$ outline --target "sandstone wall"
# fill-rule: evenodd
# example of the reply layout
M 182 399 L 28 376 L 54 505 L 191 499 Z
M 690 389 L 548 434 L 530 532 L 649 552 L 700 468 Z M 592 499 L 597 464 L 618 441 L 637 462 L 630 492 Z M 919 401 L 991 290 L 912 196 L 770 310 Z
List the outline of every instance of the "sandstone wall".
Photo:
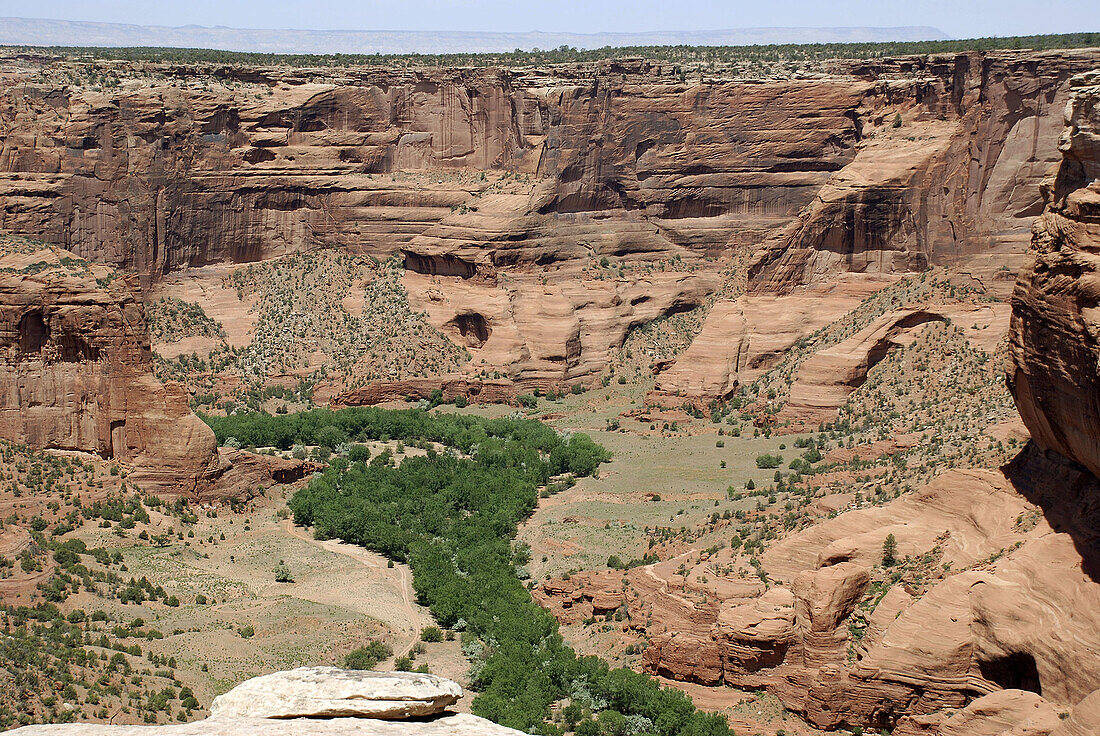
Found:
M 1097 261 L 1100 236 L 1100 72 L 1093 72 L 1073 79 L 1074 94 L 1065 110 L 1066 128 L 1058 144 L 1064 158 L 1042 185 L 1047 208 L 1035 224 L 1030 253 L 1032 260 L 1021 273 L 1012 298 L 1008 384 L 1034 441 L 1045 450 L 1052 450 L 1088 468 L 1095 475 L 1100 476 L 1100 374 L 1097 369 L 1100 358 L 1100 265 Z
M 19 59 L 0 80 L 0 230 L 44 239 L 91 260 L 137 273 L 146 285 L 169 271 L 211 263 L 251 261 L 327 245 L 378 256 L 403 254 L 410 305 L 474 355 L 469 367 L 531 384 L 592 381 L 633 328 L 746 288 L 723 273 L 733 259 L 749 265 L 748 299 L 832 286 L 839 272 L 884 278 L 939 263 L 953 263 L 987 281 L 1007 284 L 1022 255 L 1029 221 L 1042 208 L 1033 183 L 1058 155 L 1054 142 L 1070 76 L 1100 64 L 1100 51 L 998 52 L 837 64 L 830 76 L 812 79 L 682 83 L 671 65 L 631 60 L 527 70 L 278 69 L 102 63 L 93 72 L 62 60 Z M 658 387 L 666 394 L 708 398 L 724 395 L 783 351 L 750 344 L 752 322 L 739 316 L 768 312 L 768 304 L 718 302 L 685 371 L 673 365 Z M 782 349 L 821 325 L 806 318 L 767 341 Z M 838 291 L 834 312 L 864 290 L 857 284 Z
M 437 234 L 421 246 L 476 247 L 484 261 L 509 265 L 583 256 L 554 242 L 548 228 L 582 224 L 586 216 L 601 216 L 601 228 L 621 232 L 616 254 L 681 246 L 714 255 L 739 244 L 755 243 L 811 206 L 782 238 L 783 250 L 814 251 L 800 279 L 832 270 L 902 270 L 987 247 L 989 239 L 1016 235 L 1040 206 L 1032 184 L 1057 154 L 1052 143 L 1069 76 L 1096 64 L 1096 52 L 1000 52 L 849 65 L 830 79 L 682 85 L 665 65 L 617 62 L 545 72 L 352 70 L 336 71 L 253 70 L 246 83 L 240 70 L 151 66 L 117 87 L 55 83 L 11 74 L 0 88 L 0 169 L 6 202 L 0 224 L 7 231 L 43 237 L 82 256 L 149 275 L 221 259 L 252 260 L 304 247 L 340 245 L 377 253 L 402 247 L 440 221 L 466 193 L 442 180 L 404 182 L 393 173 L 486 170 L 527 172 L 546 179 L 520 210 L 481 228 L 474 220 L 465 242 Z M 898 135 L 885 142 L 868 135 L 897 111 L 907 120 Z

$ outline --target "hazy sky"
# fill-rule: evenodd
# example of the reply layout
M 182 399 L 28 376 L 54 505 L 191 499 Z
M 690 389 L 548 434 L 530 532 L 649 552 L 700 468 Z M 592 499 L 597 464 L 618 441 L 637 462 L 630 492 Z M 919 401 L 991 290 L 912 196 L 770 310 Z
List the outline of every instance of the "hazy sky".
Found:
M 0 0 L 0 16 L 12 16 L 158 25 L 220 25 L 244 28 L 350 29 L 359 30 L 418 30 L 565 31 L 578 32 L 717 29 L 770 26 L 882 26 L 933 25 L 953 37 L 1092 31 L 1100 31 L 1100 0 L 571 0 L 255 0 Z

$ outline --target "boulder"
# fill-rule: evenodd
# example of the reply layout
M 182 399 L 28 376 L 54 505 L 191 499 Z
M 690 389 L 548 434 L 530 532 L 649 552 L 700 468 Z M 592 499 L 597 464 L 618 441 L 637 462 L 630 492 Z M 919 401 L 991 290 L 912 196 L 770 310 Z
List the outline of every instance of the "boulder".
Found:
M 946 720 L 940 730 L 940 736 L 1046 736 L 1060 725 L 1060 718 L 1054 707 L 1037 694 L 1027 691 L 1010 689 L 995 692 L 977 699 Z

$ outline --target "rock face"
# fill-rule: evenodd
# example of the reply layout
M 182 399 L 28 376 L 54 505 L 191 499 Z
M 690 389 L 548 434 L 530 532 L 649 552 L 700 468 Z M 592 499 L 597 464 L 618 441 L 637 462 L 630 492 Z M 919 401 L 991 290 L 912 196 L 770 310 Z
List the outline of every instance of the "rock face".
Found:
M 428 674 L 398 673 L 343 670 L 331 667 L 305 667 L 285 672 L 279 672 L 250 679 L 215 699 L 211 707 L 212 717 L 271 718 L 331 717 L 359 717 L 389 719 L 405 719 L 435 715 L 456 702 L 462 695 L 461 687 L 452 681 Z
M 1028 691 L 1014 690 L 1001 690 L 977 699 L 956 713 L 947 717 L 940 715 L 924 718 L 905 718 L 894 732 L 900 736 L 931 732 L 943 736 L 1047 736 L 1060 726 L 1062 722 L 1057 711 L 1039 695 Z
M 1043 209 L 1037 186 L 1047 168 L 1060 158 L 1056 146 L 1059 111 L 1069 98 L 1069 76 L 1097 64 L 1090 54 L 1054 62 L 1054 55 L 1037 54 L 1042 72 L 1025 71 L 1021 58 L 960 56 L 908 67 L 925 75 L 920 81 L 885 81 L 878 93 L 895 104 L 880 108 L 869 95 L 858 110 L 859 135 L 850 161 L 835 171 L 795 219 L 768 232 L 751 256 L 746 287 L 750 298 L 774 299 L 777 294 L 812 300 L 822 314 L 834 308 L 828 295 L 840 272 L 878 278 L 921 270 L 931 264 L 959 266 L 1007 294 L 1012 267 L 1021 262 L 1032 219 Z M 662 393 L 703 399 L 721 395 L 733 384 L 754 380 L 752 369 L 736 375 L 746 356 L 742 325 L 744 296 L 731 305 L 720 300 L 710 312 L 696 343 L 682 355 L 683 369 L 675 364 L 657 379 Z M 810 322 L 786 339 L 789 346 L 821 325 Z M 806 416 L 829 413 L 814 396 Z M 862 72 L 877 75 L 901 61 L 895 60 Z M 717 344 L 713 336 L 725 334 L 729 339 Z M 900 128 L 889 121 L 897 112 Z
M 252 678 L 214 700 L 210 719 L 174 726 L 120 726 L 84 724 L 30 726 L 12 731 L 23 735 L 58 734 L 77 736 L 157 736 L 164 734 L 183 736 L 345 736 L 517 736 L 521 733 L 472 715 L 444 712 L 463 695 L 459 684 L 433 675 L 402 672 L 351 671 L 330 667 L 308 667 Z
M 92 265 L 62 250 L 4 238 L 0 242 L 0 438 L 44 448 L 88 451 L 133 465 L 132 479 L 151 490 L 193 493 L 213 477 L 218 468 L 213 432 L 191 412 L 182 386 L 160 384 L 152 375 L 148 333 L 133 281 L 105 266 Z
M 1100 244 L 1100 71 L 1072 79 L 1074 94 L 1066 108 L 1066 127 L 1059 144 L 1063 159 L 1055 171 L 1042 183 L 1046 206 L 1035 226 L 1030 252 L 1033 261 L 1020 274 L 1013 296 L 1008 381 L 1022 417 L 1037 444 L 1087 467 L 1094 475 L 1100 475 L 1100 375 L 1100 268 L 1095 257 Z
M 120 85 L 101 88 L 66 81 L 85 73 L 62 60 L 23 59 L 0 83 L 0 229 L 56 243 L 88 259 L 137 273 L 146 283 L 175 270 L 219 262 L 247 262 L 323 246 L 404 259 L 410 305 L 471 354 L 470 374 L 499 374 L 534 386 L 593 380 L 631 331 L 645 323 L 716 302 L 684 369 L 674 366 L 660 379 L 662 393 L 710 398 L 726 394 L 745 374 L 767 366 L 768 355 L 820 326 L 808 316 L 776 331 L 774 345 L 745 343 L 767 302 L 730 302 L 745 290 L 767 297 L 831 283 L 840 271 L 886 278 L 936 263 L 963 261 L 975 272 L 992 272 L 1020 249 L 1029 219 L 1041 209 L 1032 183 L 1058 155 L 1053 143 L 1070 76 L 1100 64 L 1096 51 L 1054 53 L 1010 52 L 838 63 L 831 77 L 813 80 L 684 84 L 672 64 L 622 60 L 541 70 L 254 69 L 141 65 L 126 68 Z M 747 265 L 749 283 L 729 283 L 715 261 L 734 258 Z M 206 90 L 174 83 L 177 75 L 205 76 Z M 390 391 L 368 389 L 355 396 L 366 401 Z M 847 294 L 821 312 L 843 309 Z

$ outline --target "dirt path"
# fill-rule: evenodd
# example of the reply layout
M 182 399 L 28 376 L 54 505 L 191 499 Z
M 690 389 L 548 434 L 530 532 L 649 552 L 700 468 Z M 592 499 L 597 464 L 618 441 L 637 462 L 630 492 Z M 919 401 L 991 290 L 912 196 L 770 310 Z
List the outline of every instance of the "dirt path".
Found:
M 310 543 L 327 551 L 352 558 L 370 570 L 372 575 L 383 579 L 400 591 L 403 607 L 408 623 L 406 630 L 409 640 L 400 648 L 395 647 L 395 658 L 405 656 L 419 640 L 420 631 L 425 627 L 434 623 L 429 613 L 415 604 L 415 592 L 412 586 L 411 574 L 406 565 L 395 563 L 391 569 L 381 556 L 359 546 L 334 540 L 317 540 L 304 529 L 293 524 L 292 519 L 286 519 L 282 526 L 285 532 L 295 538 Z

